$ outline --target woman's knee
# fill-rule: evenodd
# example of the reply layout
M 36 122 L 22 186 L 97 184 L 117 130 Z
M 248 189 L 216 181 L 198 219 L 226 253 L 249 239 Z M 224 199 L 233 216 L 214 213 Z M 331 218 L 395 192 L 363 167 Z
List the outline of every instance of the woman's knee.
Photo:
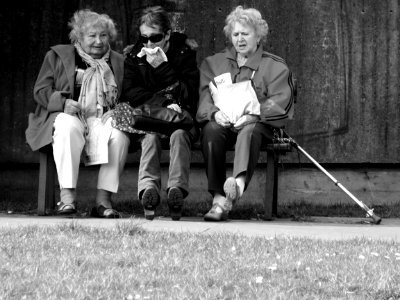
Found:
M 160 138 L 158 134 L 148 133 L 142 138 L 141 143 L 142 149 L 144 148 L 158 146 L 156 147 L 161 147 L 161 142 Z
M 82 123 L 79 119 L 78 117 L 63 113 L 60 113 L 56 118 L 54 124 L 54 135 L 62 136 L 81 135 L 83 136 L 84 132 L 84 127 Z
M 171 134 L 170 141 L 170 143 L 173 144 L 176 142 L 181 142 L 188 143 L 190 142 L 190 138 L 188 132 L 182 129 L 179 129 L 175 131 Z
M 221 141 L 221 136 L 224 136 L 225 134 L 226 128 L 223 127 L 217 124 L 216 122 L 210 121 L 203 127 L 201 135 L 201 140 L 211 141 L 215 140 L 217 141 Z
M 125 133 L 117 129 L 113 129 L 112 132 L 110 140 L 112 144 L 113 143 L 114 143 L 118 145 L 121 145 L 121 147 L 129 147 L 130 141 L 130 140 L 129 136 Z

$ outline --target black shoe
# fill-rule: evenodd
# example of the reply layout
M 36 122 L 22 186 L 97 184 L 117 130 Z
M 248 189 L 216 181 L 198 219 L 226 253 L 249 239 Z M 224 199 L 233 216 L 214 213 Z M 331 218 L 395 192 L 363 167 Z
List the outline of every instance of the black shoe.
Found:
M 154 188 L 147 188 L 143 193 L 141 201 L 142 204 L 144 209 L 145 217 L 148 220 L 152 220 L 154 219 L 156 207 L 160 204 L 160 198 L 156 189 Z
M 91 214 L 92 217 L 105 218 L 113 219 L 117 218 L 121 218 L 121 216 L 118 211 L 115 210 L 111 208 L 107 208 L 101 205 L 99 207 L 95 208 L 92 209 Z
M 183 194 L 180 188 L 178 187 L 171 187 L 168 192 L 168 199 L 167 199 L 169 210 L 170 215 L 172 219 L 172 220 L 176 221 L 180 220 L 182 214 L 182 210 L 184 202 L 183 198 Z

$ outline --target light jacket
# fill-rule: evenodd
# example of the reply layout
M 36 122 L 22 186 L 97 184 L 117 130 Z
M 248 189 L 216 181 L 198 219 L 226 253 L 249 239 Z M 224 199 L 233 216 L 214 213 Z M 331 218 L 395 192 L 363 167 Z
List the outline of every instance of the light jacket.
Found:
M 197 121 L 202 125 L 213 119 L 214 113 L 220 110 L 214 104 L 209 88 L 210 80 L 215 83 L 214 78 L 225 73 L 231 73 L 231 78 L 233 83 L 249 80 L 254 70 L 255 72 L 253 79 L 254 88 L 258 99 L 260 103 L 260 122 L 276 127 L 284 127 L 288 120 L 293 118 L 295 87 L 291 73 L 283 59 L 277 56 L 264 51 L 261 44 L 254 54 L 246 61 L 245 65 L 239 68 L 236 59 L 236 51 L 234 47 L 228 48 L 221 52 L 206 58 L 202 63 L 200 69 L 199 106 L 196 117 Z
M 47 52 L 35 83 L 33 96 L 37 104 L 35 112 L 29 115 L 29 124 L 26 132 L 26 140 L 34 152 L 47 145 L 52 143 L 53 124 L 55 119 L 58 114 L 64 111 L 64 106 L 66 99 L 74 99 L 75 70 L 76 66 L 75 53 L 75 49 L 73 45 L 55 45 Z M 112 50 L 110 56 L 111 69 L 113 70 L 118 89 L 118 98 L 122 89 L 122 84 L 124 65 L 124 59 L 122 55 Z

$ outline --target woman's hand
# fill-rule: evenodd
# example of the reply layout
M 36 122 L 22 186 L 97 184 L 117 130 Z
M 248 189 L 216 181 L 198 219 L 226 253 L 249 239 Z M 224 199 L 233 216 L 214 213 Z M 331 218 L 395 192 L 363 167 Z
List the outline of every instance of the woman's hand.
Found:
M 230 122 L 228 117 L 222 111 L 218 111 L 214 114 L 214 118 L 217 124 L 221 125 L 221 126 L 226 128 L 231 127 L 232 124 Z
M 167 106 L 167 108 L 171 109 L 179 113 L 182 113 L 182 110 L 178 104 L 171 104 Z
M 78 114 L 81 110 L 81 104 L 76 101 L 72 99 L 66 99 L 64 107 L 64 113 L 68 114 L 73 116 L 74 115 Z
M 245 126 L 252 123 L 258 122 L 260 118 L 256 115 L 252 115 L 248 114 L 246 115 L 242 115 L 244 116 L 240 117 L 238 121 L 234 124 L 234 128 L 238 130 L 242 129 Z
M 157 53 L 147 53 L 146 58 L 147 62 L 154 68 L 156 68 L 164 62 L 168 61 L 167 60 L 167 58 L 165 54 L 161 48 L 157 48 L 159 49 L 155 52 Z

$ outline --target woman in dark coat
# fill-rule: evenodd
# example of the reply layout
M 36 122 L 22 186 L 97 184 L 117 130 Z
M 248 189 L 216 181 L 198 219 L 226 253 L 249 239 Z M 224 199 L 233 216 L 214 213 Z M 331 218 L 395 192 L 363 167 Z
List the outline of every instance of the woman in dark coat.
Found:
M 144 9 L 138 23 L 140 35 L 139 41 L 127 55 L 125 62 L 125 69 L 123 85 L 123 100 L 128 102 L 133 108 L 143 104 L 157 105 L 169 108 L 179 112 L 184 109 L 195 116 L 198 100 L 198 93 L 199 73 L 196 60 L 196 53 L 186 43 L 186 36 L 171 32 L 171 23 L 165 10 L 159 6 Z M 167 200 L 172 220 L 179 220 L 184 202 L 184 198 L 189 194 L 188 186 L 190 165 L 191 146 L 196 138 L 196 133 L 179 129 L 166 138 L 170 148 L 170 162 L 167 186 Z M 154 219 L 155 208 L 160 204 L 161 177 L 160 157 L 162 149 L 163 135 L 156 133 L 147 133 L 140 138 L 142 152 L 140 161 L 138 185 L 138 196 L 144 208 L 146 219 Z

